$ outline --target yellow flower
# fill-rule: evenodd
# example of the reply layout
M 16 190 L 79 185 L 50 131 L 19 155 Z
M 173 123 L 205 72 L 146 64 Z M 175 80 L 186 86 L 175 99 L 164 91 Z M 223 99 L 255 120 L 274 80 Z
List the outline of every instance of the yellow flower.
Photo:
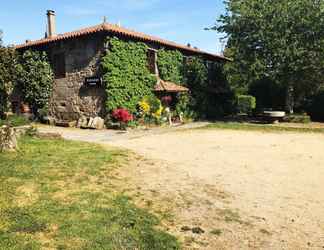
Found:
M 149 114 L 150 110 L 150 106 L 149 103 L 144 100 L 140 102 L 139 101 L 139 105 L 141 110 L 144 114 Z
M 161 104 L 160 107 L 156 112 L 151 115 L 156 118 L 160 118 L 162 114 L 163 108 Z

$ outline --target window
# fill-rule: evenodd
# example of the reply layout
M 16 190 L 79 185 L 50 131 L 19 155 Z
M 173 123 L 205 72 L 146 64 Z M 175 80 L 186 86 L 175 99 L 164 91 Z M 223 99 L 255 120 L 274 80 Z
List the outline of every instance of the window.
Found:
M 148 65 L 149 71 L 153 74 L 157 74 L 157 70 L 156 55 L 156 51 L 152 49 L 149 49 L 147 55 L 148 61 Z
M 65 78 L 66 74 L 65 63 L 65 55 L 64 53 L 60 53 L 53 56 L 53 63 L 55 78 Z

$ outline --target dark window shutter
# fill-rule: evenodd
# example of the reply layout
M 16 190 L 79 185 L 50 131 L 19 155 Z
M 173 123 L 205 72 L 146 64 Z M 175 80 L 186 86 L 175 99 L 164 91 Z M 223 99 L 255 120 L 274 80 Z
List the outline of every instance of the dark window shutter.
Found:
M 53 62 L 55 77 L 56 78 L 64 78 L 66 77 L 65 60 L 65 54 L 63 53 L 58 54 L 54 55 L 53 60 L 54 64 Z

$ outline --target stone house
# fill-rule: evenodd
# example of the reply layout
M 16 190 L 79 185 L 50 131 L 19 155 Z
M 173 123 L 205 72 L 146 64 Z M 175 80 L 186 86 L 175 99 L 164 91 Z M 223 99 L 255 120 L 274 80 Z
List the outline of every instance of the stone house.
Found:
M 105 22 L 99 25 L 61 34 L 56 34 L 55 19 L 55 11 L 47 11 L 48 26 L 45 38 L 34 41 L 27 40 L 26 43 L 16 46 L 17 51 L 23 52 L 28 49 L 46 51 L 52 66 L 55 77 L 52 96 L 49 107 L 50 114 L 58 121 L 70 121 L 79 119 L 80 116 L 93 117 L 105 115 L 105 102 L 106 98 L 105 89 L 101 81 L 100 62 L 101 57 L 106 50 L 106 37 L 113 36 L 126 40 L 141 41 L 147 44 L 150 49 L 148 51 L 148 66 L 152 73 L 158 74 L 156 59 L 156 51 L 161 48 L 180 50 L 186 56 L 193 56 L 198 55 L 210 61 L 217 61 L 224 62 L 229 60 L 225 57 L 205 52 L 193 47 L 182 45 L 156 37 L 127 29 L 123 27 Z M 173 91 L 177 91 L 177 85 L 170 83 L 160 85 L 156 87 L 161 88 L 169 87 Z M 183 87 L 178 90 L 183 92 Z

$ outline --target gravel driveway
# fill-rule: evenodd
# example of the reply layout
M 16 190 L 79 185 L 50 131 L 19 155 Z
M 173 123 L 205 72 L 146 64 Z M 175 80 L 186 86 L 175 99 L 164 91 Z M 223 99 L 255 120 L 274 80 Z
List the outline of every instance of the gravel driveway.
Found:
M 116 137 L 112 139 L 96 139 L 98 132 L 63 129 L 56 129 L 61 131 L 66 138 L 98 142 L 129 149 L 142 157 L 136 157 L 120 171 L 120 176 L 130 179 L 129 189 L 136 190 L 142 195 L 142 203 L 158 210 L 169 211 L 175 216 L 166 220 L 165 226 L 183 240 L 185 249 L 324 249 L 324 135 L 305 133 L 270 133 L 205 129 L 141 134 Z M 197 228 L 202 230 L 191 230 Z

